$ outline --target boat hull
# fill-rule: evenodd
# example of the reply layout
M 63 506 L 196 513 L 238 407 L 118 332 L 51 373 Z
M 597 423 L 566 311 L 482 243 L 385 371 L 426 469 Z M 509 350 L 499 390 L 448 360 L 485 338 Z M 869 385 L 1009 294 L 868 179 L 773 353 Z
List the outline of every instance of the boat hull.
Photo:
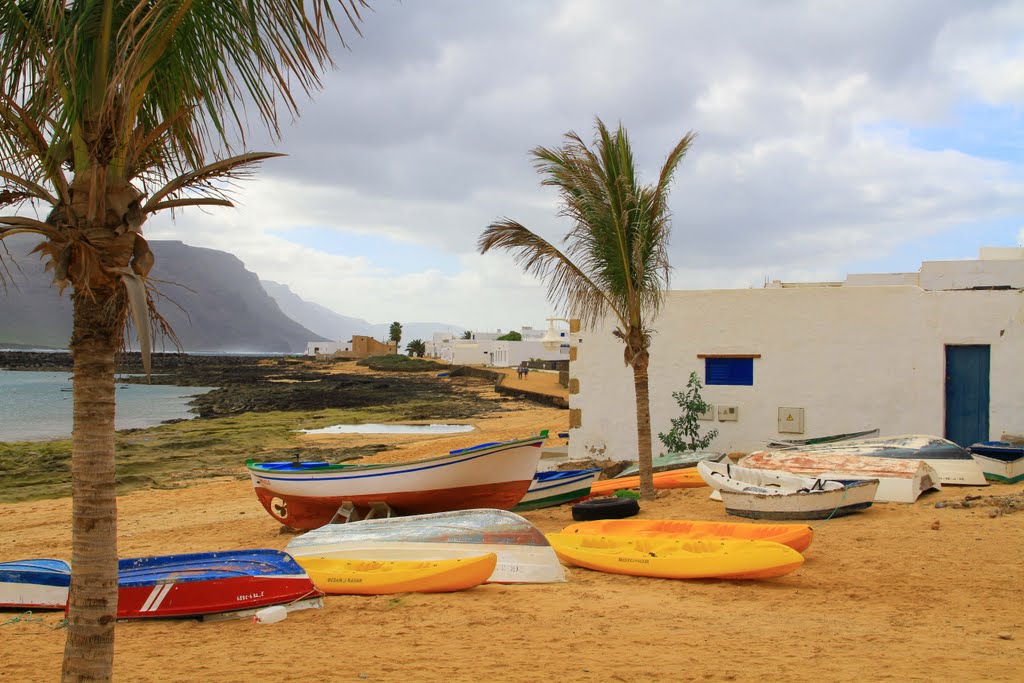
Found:
M 484 509 L 458 511 L 327 525 L 292 539 L 285 550 L 294 557 L 378 560 L 440 560 L 478 556 L 490 553 L 497 554 L 497 563 L 488 581 L 494 583 L 545 583 L 565 581 L 565 574 L 544 534 L 521 516 L 505 510 Z
M 765 541 L 733 540 L 675 540 L 653 537 L 604 536 L 581 534 L 549 534 L 548 538 L 559 557 L 563 562 L 603 572 L 660 578 L 687 579 L 712 578 L 739 579 L 757 579 L 772 578 L 790 573 L 802 565 L 804 558 L 799 552 L 781 544 Z
M 124 559 L 119 562 L 118 619 L 137 619 L 171 617 L 192 617 L 257 608 L 291 602 L 320 595 L 303 569 L 283 552 L 274 550 L 205 553 Z
M 530 487 L 520 502 L 511 509 L 517 512 L 539 509 L 574 502 L 589 495 L 593 484 L 601 473 L 602 469 L 590 469 L 586 470 L 573 470 L 558 472 L 542 472 L 535 475 Z
M 877 479 L 852 482 L 842 490 L 802 492 L 781 495 L 731 491 L 722 489 L 720 493 L 727 513 L 745 518 L 771 520 L 814 520 L 845 516 L 867 509 L 872 505 L 878 486 Z
M 512 509 L 528 491 L 539 462 L 543 437 L 457 452 L 435 458 L 391 465 L 325 466 L 321 468 L 275 469 L 269 466 L 279 464 L 249 465 L 249 471 L 257 497 L 267 512 L 281 523 L 297 529 L 314 529 L 331 522 L 342 505 L 348 503 L 360 511 L 370 510 L 374 504 L 387 505 L 395 515 L 426 514 L 454 510 L 480 508 Z
M 1017 483 L 1024 480 L 1024 446 L 1015 446 L 1006 442 L 986 442 L 972 445 L 970 449 L 973 458 L 981 468 L 987 480 L 1002 483 Z
M 70 580 L 70 566 L 62 560 L 50 559 L 37 559 L 0 563 L 0 608 L 31 609 L 65 609 L 68 599 Z

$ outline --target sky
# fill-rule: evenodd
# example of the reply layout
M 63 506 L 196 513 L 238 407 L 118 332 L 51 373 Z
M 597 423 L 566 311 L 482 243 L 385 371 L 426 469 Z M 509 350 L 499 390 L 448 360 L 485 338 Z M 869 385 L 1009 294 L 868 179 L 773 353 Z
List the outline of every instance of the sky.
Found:
M 357 37 L 347 32 L 348 48 L 334 51 L 337 69 L 325 74 L 322 92 L 300 102 L 300 117 L 287 120 L 277 141 L 255 129 L 245 149 L 279 151 L 289 156 L 268 161 L 235 191 L 236 209 L 188 209 L 152 219 L 145 236 L 233 252 L 262 279 L 284 283 L 305 300 L 372 323 L 436 321 L 482 331 L 546 325 L 545 318 L 568 313 L 547 298 L 544 284 L 520 271 L 507 252 L 477 253 L 476 240 L 491 221 L 511 217 L 557 245 L 571 226 L 558 215 L 557 194 L 541 185 L 528 153 L 534 146 L 558 147 L 568 131 L 592 140 L 595 118 L 627 128 L 644 182 L 653 182 L 670 149 L 690 130 L 698 134 L 671 187 L 673 289 L 760 288 L 767 281 L 832 281 L 853 273 L 917 271 L 922 261 L 977 258 L 979 246 L 1024 246 L 1024 2 L 922 0 L 630 2 L 626 0 L 376 0 Z

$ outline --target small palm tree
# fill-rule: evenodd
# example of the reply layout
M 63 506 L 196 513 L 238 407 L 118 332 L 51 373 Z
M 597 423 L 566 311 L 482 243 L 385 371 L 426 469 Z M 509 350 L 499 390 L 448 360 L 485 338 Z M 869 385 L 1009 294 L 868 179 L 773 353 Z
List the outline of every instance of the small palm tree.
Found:
M 396 349 L 397 351 L 402 335 L 402 326 L 398 321 L 391 323 L 389 330 L 389 340 L 395 343 Z
M 642 185 L 637 175 L 627 134 L 622 125 L 612 134 L 598 118 L 593 151 L 574 131 L 565 135 L 565 144 L 554 151 L 540 146 L 531 151 L 543 185 L 558 188 L 562 207 L 559 214 L 572 219 L 573 226 L 563 239 L 564 252 L 514 220 L 503 219 L 488 225 L 477 242 L 481 254 L 498 247 L 516 253 L 517 264 L 547 283 L 549 301 L 577 315 L 584 327 L 590 328 L 610 313 L 618 324 L 612 333 L 625 344 L 624 362 L 633 369 L 641 494 L 646 500 L 654 497 L 648 377 L 651 323 L 662 303 L 670 268 L 667 253 L 671 224 L 667 198 L 673 175 L 696 135 L 691 131 L 673 147 L 654 185 Z
M 72 576 L 63 672 L 65 680 L 107 680 L 111 679 L 118 582 L 114 441 L 114 363 L 131 312 L 148 370 L 150 324 L 161 330 L 147 278 L 155 260 L 141 231 L 149 214 L 187 206 L 231 206 L 224 183 L 248 174 L 259 161 L 279 155 L 263 153 L 232 154 L 234 139 L 248 132 L 242 102 L 255 110 L 271 133 L 277 135 L 279 110 L 297 114 L 295 95 L 319 88 L 319 76 L 330 64 L 329 41 L 341 32 L 341 15 L 357 31 L 364 0 L 75 0 L 8 0 L 0 4 L 0 204 L 19 215 L 0 216 L 0 239 L 24 232 L 40 238 L 35 251 L 45 260 L 60 291 L 70 287 L 74 318 L 70 347 L 74 360 Z
M 406 352 L 412 356 L 423 357 L 426 352 L 426 345 L 424 341 L 420 339 L 414 339 L 407 344 L 406 348 Z

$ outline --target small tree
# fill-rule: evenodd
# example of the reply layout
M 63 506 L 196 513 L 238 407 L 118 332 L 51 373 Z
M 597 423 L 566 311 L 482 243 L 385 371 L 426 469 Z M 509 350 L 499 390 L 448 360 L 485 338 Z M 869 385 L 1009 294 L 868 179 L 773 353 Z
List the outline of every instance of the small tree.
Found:
M 704 436 L 700 435 L 699 416 L 711 408 L 701 397 L 700 390 L 703 386 L 696 372 L 691 372 L 685 391 L 673 392 L 672 396 L 682 410 L 681 416 L 671 420 L 672 427 L 667 434 L 659 432 L 658 436 L 668 452 L 696 451 L 706 449 L 718 434 L 717 430 L 713 429 Z
M 473 335 L 472 331 L 468 330 L 467 330 L 462 334 L 461 339 L 464 340 L 471 340 Z
M 389 340 L 395 343 L 397 352 L 401 338 L 402 332 L 402 326 L 398 321 L 391 323 L 389 331 Z
M 409 342 L 406 347 L 406 352 L 411 356 L 423 357 L 426 351 L 425 341 L 418 339 L 416 339 Z
M 522 336 L 520 332 L 515 331 L 511 331 L 504 335 L 497 338 L 497 340 L 508 341 L 522 341 Z

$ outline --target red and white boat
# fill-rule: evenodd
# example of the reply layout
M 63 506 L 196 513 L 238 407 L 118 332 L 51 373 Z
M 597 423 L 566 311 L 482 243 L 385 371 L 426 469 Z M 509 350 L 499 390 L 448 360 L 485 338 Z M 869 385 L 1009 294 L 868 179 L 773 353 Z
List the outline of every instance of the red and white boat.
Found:
M 296 529 L 314 529 L 332 522 L 343 505 L 348 504 L 358 512 L 386 506 L 393 515 L 421 514 L 479 508 L 511 509 L 522 499 L 532 483 L 546 437 L 542 435 L 508 442 L 483 444 L 432 458 L 403 463 L 361 464 L 330 464 L 323 462 L 296 462 L 246 463 L 256 494 L 266 510 L 281 523 Z
M 306 572 L 288 554 L 278 550 L 257 549 L 121 559 L 119 565 L 118 619 L 174 617 L 193 617 L 229 612 L 235 612 L 305 600 L 324 595 L 315 588 Z

